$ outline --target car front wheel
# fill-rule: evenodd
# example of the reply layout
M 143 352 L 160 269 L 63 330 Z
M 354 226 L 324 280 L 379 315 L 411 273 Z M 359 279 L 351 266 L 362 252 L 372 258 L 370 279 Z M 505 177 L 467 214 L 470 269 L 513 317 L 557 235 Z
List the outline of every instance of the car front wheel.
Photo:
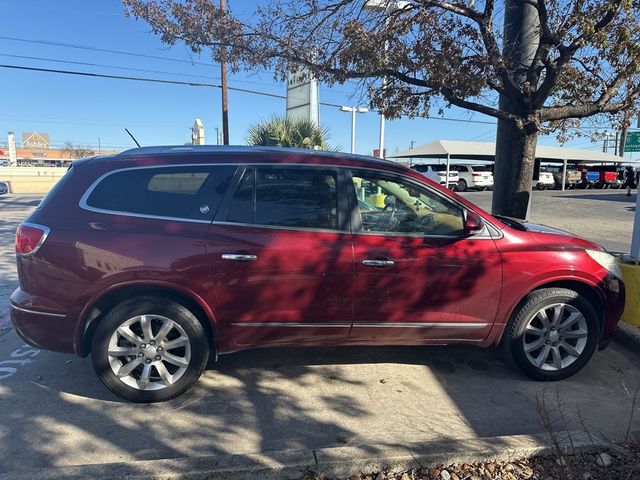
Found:
M 597 314 L 589 300 L 575 291 L 560 288 L 539 289 L 528 295 L 510 321 L 504 334 L 503 345 L 507 358 L 526 375 L 537 380 L 550 381 L 564 379 L 578 372 L 588 361 L 596 350 L 599 336 L 600 327 Z
M 175 302 L 155 297 L 136 297 L 119 304 L 109 312 L 97 327 L 92 344 L 92 359 L 95 370 L 102 381 L 114 394 L 133 402 L 155 402 L 168 400 L 181 394 L 196 382 L 205 368 L 209 354 L 209 343 L 202 325 L 189 309 Z

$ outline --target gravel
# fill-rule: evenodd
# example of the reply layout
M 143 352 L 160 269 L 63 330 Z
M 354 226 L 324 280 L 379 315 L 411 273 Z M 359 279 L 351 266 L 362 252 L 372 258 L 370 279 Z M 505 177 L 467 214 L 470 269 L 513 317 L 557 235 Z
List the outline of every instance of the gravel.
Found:
M 482 462 L 470 464 L 463 464 L 424 466 L 404 472 L 396 473 L 386 471 L 351 475 L 348 480 L 547 480 L 640 480 L 640 444 L 628 443 L 613 446 L 612 450 L 559 456 L 553 455 L 520 460 L 513 462 Z M 300 480 L 330 480 L 325 477 L 309 472 Z

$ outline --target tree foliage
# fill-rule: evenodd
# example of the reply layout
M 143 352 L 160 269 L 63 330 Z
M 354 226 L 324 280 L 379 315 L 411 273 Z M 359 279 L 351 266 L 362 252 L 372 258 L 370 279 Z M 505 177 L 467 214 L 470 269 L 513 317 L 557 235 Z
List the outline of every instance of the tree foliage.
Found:
M 250 126 L 246 140 L 248 145 L 259 146 L 272 146 L 311 149 L 330 150 L 331 148 L 327 143 L 329 136 L 327 128 L 318 126 L 313 122 L 299 118 L 290 119 L 277 116 L 271 118 Z
M 632 109 L 640 91 L 640 0 L 525 0 L 537 9 L 539 24 L 539 41 L 533 62 L 527 66 L 513 64 L 502 41 L 502 25 L 505 3 L 493 0 L 470 1 L 412 0 L 401 2 L 378 0 L 374 3 L 388 8 L 367 9 L 363 0 L 270 0 L 247 20 L 220 9 L 215 0 L 124 0 L 128 13 L 145 19 L 168 45 L 182 41 L 195 52 L 211 46 L 214 58 L 219 59 L 223 53 L 234 68 L 273 68 L 282 79 L 289 69 L 305 64 L 321 81 L 339 84 L 351 78 L 360 79 L 370 95 L 372 106 L 383 110 L 389 116 L 428 116 L 433 107 L 454 105 L 510 121 L 520 128 L 528 125 L 540 131 L 544 126 L 563 126 L 565 120 L 583 118 L 598 114 L 615 114 Z M 517 114 L 501 111 L 496 104 L 496 94 L 505 94 L 518 108 Z M 383 76 L 390 80 L 384 86 L 380 80 Z

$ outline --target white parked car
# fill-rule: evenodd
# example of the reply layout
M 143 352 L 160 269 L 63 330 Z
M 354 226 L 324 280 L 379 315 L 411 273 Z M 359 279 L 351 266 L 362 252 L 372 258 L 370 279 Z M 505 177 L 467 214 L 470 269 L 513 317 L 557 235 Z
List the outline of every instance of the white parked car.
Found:
M 417 164 L 410 167 L 433 181 L 444 186 L 446 182 L 446 164 Z M 450 166 L 448 187 L 451 189 L 457 188 L 459 180 L 459 176 L 457 171 L 453 169 L 453 166 Z
M 543 190 L 547 188 L 551 188 L 551 189 L 555 188 L 555 181 L 552 173 L 550 172 L 540 171 L 538 178 L 533 178 L 532 184 L 535 188 L 539 190 Z
M 458 171 L 459 178 L 458 183 L 458 191 L 465 191 L 469 189 L 492 189 L 494 184 L 493 174 L 489 166 L 477 165 L 456 165 L 452 167 Z

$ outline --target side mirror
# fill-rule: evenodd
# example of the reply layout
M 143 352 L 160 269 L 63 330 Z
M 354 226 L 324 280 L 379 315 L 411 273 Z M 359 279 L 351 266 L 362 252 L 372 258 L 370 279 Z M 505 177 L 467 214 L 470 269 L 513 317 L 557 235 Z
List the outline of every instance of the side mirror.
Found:
M 475 212 L 471 210 L 467 210 L 466 219 L 464 225 L 465 235 L 473 235 L 481 232 L 484 228 L 485 224 L 483 218 Z

